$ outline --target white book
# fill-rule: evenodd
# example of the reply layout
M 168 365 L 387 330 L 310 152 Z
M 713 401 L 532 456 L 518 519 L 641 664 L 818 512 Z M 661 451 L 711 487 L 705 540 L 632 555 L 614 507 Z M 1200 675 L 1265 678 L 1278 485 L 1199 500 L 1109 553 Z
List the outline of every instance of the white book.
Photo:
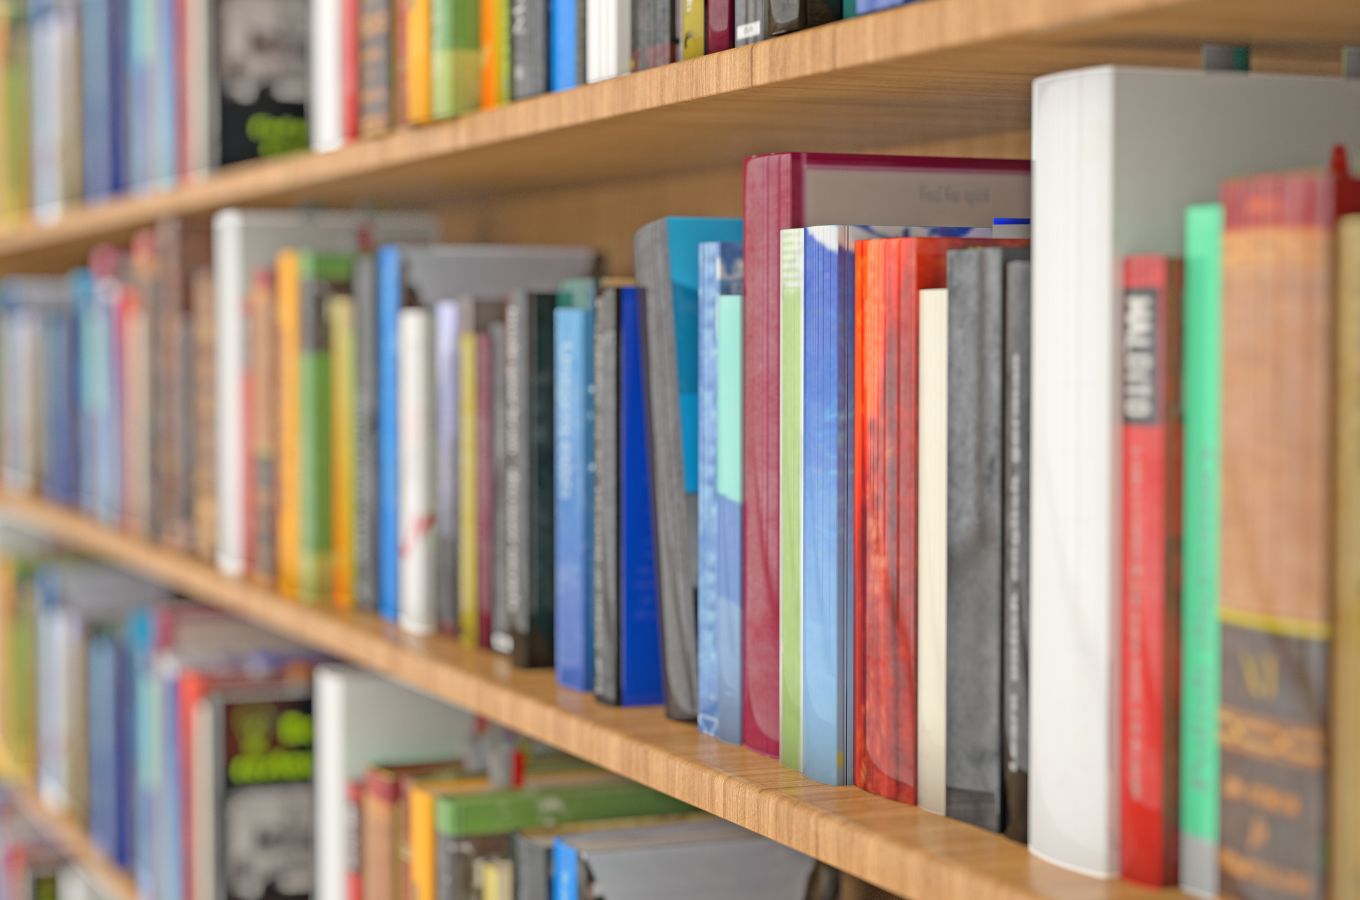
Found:
M 1120 264 L 1129 253 L 1181 253 L 1184 206 L 1217 198 L 1222 180 L 1259 171 L 1321 165 L 1338 139 L 1360 150 L 1360 82 L 1321 77 L 1099 66 L 1047 76 L 1034 82 L 1032 121 L 1034 179 L 1033 336 L 1029 840 L 1033 853 L 1058 865 L 1097 876 L 1114 876 L 1120 871 L 1117 670 L 1121 641 L 1117 603 L 1120 547 L 1118 364 Z M 1192 883 L 1216 879 L 1215 848 L 1191 848 L 1182 857 L 1182 877 Z
M 398 466 L 400 472 L 398 506 L 399 627 L 416 636 L 434 634 L 439 621 L 435 589 L 435 497 L 434 454 L 434 385 L 432 315 L 429 307 L 414 305 L 402 307 L 398 314 Z
M 374 674 L 339 664 L 326 664 L 315 669 L 313 685 L 314 744 L 313 776 L 316 832 L 315 895 L 319 900 L 345 900 L 350 859 L 349 823 L 347 791 L 350 780 L 361 777 L 371 763 L 395 765 L 455 758 L 465 753 L 471 743 L 473 720 L 469 714 Z
M 918 336 L 918 396 L 917 651 L 917 797 L 920 808 L 942 815 L 946 812 L 947 662 L 947 605 L 948 347 L 948 289 L 938 288 L 919 291 Z
M 344 144 L 343 87 L 343 0 L 310 0 L 310 41 L 308 47 L 310 75 L 310 88 L 307 108 L 308 130 L 311 149 L 315 152 L 328 152 L 339 148 Z
M 585 0 L 587 21 L 586 79 L 589 84 L 627 74 L 631 69 L 632 39 L 632 5 L 630 0 Z
M 365 234 L 376 243 L 434 240 L 438 233 L 438 219 L 431 214 L 404 212 L 367 213 L 355 211 L 264 210 L 227 208 L 214 214 L 212 241 L 216 344 L 216 435 L 217 565 L 225 575 L 244 575 L 245 557 L 244 479 L 245 461 L 240 437 L 246 433 L 242 375 L 245 363 L 244 302 L 254 271 L 271 266 L 278 251 L 286 247 L 304 247 L 323 252 L 354 252 Z

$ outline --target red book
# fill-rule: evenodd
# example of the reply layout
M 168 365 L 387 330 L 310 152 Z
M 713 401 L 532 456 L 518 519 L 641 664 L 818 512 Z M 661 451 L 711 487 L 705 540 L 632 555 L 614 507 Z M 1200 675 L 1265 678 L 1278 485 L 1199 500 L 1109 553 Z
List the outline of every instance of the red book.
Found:
M 734 0 L 707 0 L 705 11 L 706 38 L 705 53 L 712 53 L 734 47 Z
M 890 224 L 937 226 L 991 226 L 995 217 L 1029 216 L 1030 182 L 1028 161 L 801 153 L 782 153 L 747 158 L 744 169 L 744 309 L 743 552 L 743 743 L 766 755 L 778 755 L 778 682 L 779 362 L 779 242 L 781 229 L 818 224 Z
M 349 839 L 346 874 L 347 880 L 347 900 L 363 900 L 363 870 L 362 847 L 363 824 L 362 815 L 365 780 L 361 777 L 348 783 L 346 794 L 347 806 L 346 810 Z
M 342 106 L 342 132 L 345 142 L 351 142 L 357 139 L 359 131 L 360 101 L 360 31 L 361 0 L 343 0 L 341 19 Z
M 496 551 L 495 529 L 496 521 L 496 463 L 494 455 L 495 416 L 494 389 L 495 371 L 491 335 L 485 331 L 478 334 L 478 428 L 477 432 L 478 496 L 478 529 L 482 538 L 478 543 L 478 568 L 479 646 L 490 648 L 495 591 Z
M 1122 353 L 1122 528 L 1121 779 L 1121 874 L 1126 878 L 1154 886 L 1177 882 L 1178 828 L 1179 617 L 1181 481 L 1180 374 L 1181 262 L 1158 255 L 1128 257 L 1124 265 Z
M 854 623 L 864 622 L 867 586 L 866 517 L 866 446 L 867 386 L 865 381 L 867 344 L 865 331 L 868 291 L 867 264 L 861 264 L 859 247 L 857 245 L 855 275 L 854 365 L 853 491 Z M 855 757 L 851 762 L 851 781 L 863 787 L 867 779 L 867 756 L 859 751 L 866 742 L 864 711 L 867 691 L 865 629 L 856 627 L 853 632 L 853 720 Z

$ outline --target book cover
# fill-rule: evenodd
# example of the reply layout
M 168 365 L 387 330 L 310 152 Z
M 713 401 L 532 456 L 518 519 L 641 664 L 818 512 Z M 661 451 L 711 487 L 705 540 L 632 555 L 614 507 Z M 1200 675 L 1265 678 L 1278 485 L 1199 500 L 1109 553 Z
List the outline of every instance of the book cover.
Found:
M 431 29 L 433 44 L 431 63 L 432 93 L 431 97 L 432 115 L 435 119 L 453 118 L 476 109 L 479 101 L 479 80 L 480 56 L 478 14 L 478 0 L 431 0 Z
M 716 643 L 719 660 L 717 737 L 729 743 L 738 744 L 742 741 L 743 713 L 742 674 L 743 670 L 742 589 L 742 463 L 741 456 L 743 421 L 742 403 L 743 323 L 742 301 L 740 293 L 723 293 L 718 297 L 716 315 L 717 390 L 716 462 L 717 516 L 717 606 Z M 738 288 L 741 284 L 736 276 L 726 283 L 726 288 Z M 735 275 L 741 268 L 734 263 L 727 271 Z
M 745 338 L 743 465 L 744 527 L 743 540 L 745 703 L 743 735 L 747 745 L 769 755 L 778 754 L 778 645 L 779 409 L 777 404 L 779 323 L 778 246 L 780 230 L 827 222 L 919 222 L 942 226 L 990 226 L 994 216 L 1029 214 L 1029 163 L 1018 161 L 824 154 L 771 154 L 749 158 L 744 165 Z M 963 198 L 985 191 L 987 202 L 969 205 Z M 744 20 L 738 7 L 738 27 Z
M 549 83 L 549 3 L 545 0 L 510 0 L 510 99 L 517 100 L 547 92 Z
M 705 241 L 739 241 L 743 232 L 740 219 L 670 217 L 647 224 L 634 235 L 634 256 L 640 288 L 645 292 L 644 313 L 650 445 L 653 449 L 650 463 L 656 509 L 656 558 L 666 683 L 667 712 L 672 718 L 694 719 L 697 672 L 695 616 L 698 465 L 697 411 L 698 402 L 698 245 Z
M 435 507 L 433 438 L 428 412 L 434 401 L 432 316 L 429 308 L 414 303 L 401 306 L 397 321 L 398 470 L 399 474 L 397 571 L 399 584 L 398 623 L 405 632 L 426 636 L 437 631 Z
M 1186 207 L 1184 228 L 1182 365 L 1183 445 L 1181 588 L 1179 865 L 1181 889 L 1214 896 L 1218 890 L 1218 857 L 1220 789 L 1217 721 L 1220 695 L 1220 628 L 1218 617 L 1221 578 L 1222 328 L 1222 255 L 1223 207 L 1216 202 Z
M 594 664 L 593 567 L 593 465 L 594 397 L 592 340 L 594 327 L 592 310 L 560 306 L 553 311 L 554 349 L 554 531 L 554 664 L 558 682 L 580 691 L 591 691 Z
M 391 20 L 393 3 L 389 0 L 362 0 L 359 24 L 359 102 L 358 125 L 360 136 L 371 137 L 386 133 L 393 123 L 391 97 L 392 35 Z
M 619 372 L 620 361 L 619 324 L 620 292 L 618 288 L 602 289 L 595 305 L 593 342 L 594 404 L 593 463 L 595 472 L 593 505 L 592 566 L 593 691 L 600 701 L 617 704 L 619 700 L 620 530 L 620 409 Z
M 1353 368 L 1338 372 L 1335 224 L 1338 214 L 1360 210 L 1360 183 L 1350 179 L 1339 148 L 1330 169 L 1267 174 L 1227 181 L 1220 192 L 1224 208 L 1223 315 L 1222 584 L 1221 816 L 1220 891 L 1246 898 L 1271 896 L 1284 878 L 1298 896 L 1323 896 L 1329 881 L 1329 866 L 1344 866 L 1326 853 L 1329 823 L 1339 807 L 1327 775 L 1334 754 L 1343 749 L 1329 715 L 1329 670 L 1333 663 L 1332 637 L 1339 594 L 1354 581 L 1340 579 L 1338 521 L 1332 503 L 1339 473 L 1352 471 L 1354 462 L 1336 454 L 1342 432 L 1334 419 L 1338 396 L 1353 396 Z M 1262 795 L 1297 798 L 1288 808 L 1261 801 Z
M 1014 260 L 1006 264 L 1004 410 L 1003 529 L 1004 614 L 1003 621 L 1003 833 L 1022 843 L 1027 839 L 1028 811 L 1029 605 L 1030 489 L 1030 372 L 1031 330 L 1030 263 L 1026 260 Z
M 213 50 L 217 61 L 213 90 L 216 94 L 212 154 L 213 167 L 252 158 L 278 155 L 308 147 L 307 107 L 309 30 L 309 5 L 307 0 L 217 0 Z
M 329 400 L 331 496 L 331 540 L 333 567 L 331 600 L 336 608 L 347 609 L 354 605 L 355 490 L 356 486 L 355 463 L 356 433 L 355 412 L 355 347 L 353 303 L 349 294 L 335 294 L 328 299 L 325 310 L 326 339 L 331 351 Z
M 1121 772 L 1121 872 L 1126 879 L 1159 886 L 1176 882 L 1178 845 L 1179 603 L 1180 582 L 1181 442 L 1180 417 L 1181 262 L 1159 255 L 1132 256 L 1125 259 L 1122 344 L 1122 506 L 1124 511 L 1121 584 L 1123 644 L 1121 656 L 1122 723 Z
M 779 542 L 779 592 L 780 760 L 784 766 L 801 772 L 803 765 L 802 745 L 803 573 L 804 313 L 805 282 L 816 282 L 818 273 L 804 268 L 806 235 L 803 229 L 786 229 L 780 233 L 780 343 L 779 358 L 780 438 L 779 461 L 780 501 Z
M 484 555 L 482 546 L 490 536 L 480 529 L 478 519 L 481 487 L 477 481 L 483 445 L 482 434 L 492 423 L 479 419 L 479 402 L 483 369 L 481 332 L 466 331 L 460 337 L 459 422 L 457 456 L 459 484 L 458 509 L 457 631 L 461 642 L 468 647 L 481 644 L 482 618 L 480 595 L 480 570 Z
M 618 702 L 622 705 L 648 705 L 663 701 L 662 658 L 653 486 L 649 448 L 649 413 L 644 347 L 643 304 L 652 300 L 644 296 L 641 288 L 618 289 L 619 360 L 618 365 L 618 556 L 619 562 L 617 640 L 618 668 Z

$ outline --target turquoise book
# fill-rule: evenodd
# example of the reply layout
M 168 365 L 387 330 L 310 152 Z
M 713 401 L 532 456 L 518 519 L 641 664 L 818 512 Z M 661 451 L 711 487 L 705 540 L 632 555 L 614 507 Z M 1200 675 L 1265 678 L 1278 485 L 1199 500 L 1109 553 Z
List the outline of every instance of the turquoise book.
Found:
M 717 300 L 716 323 L 717 384 L 716 394 L 717 416 L 716 424 L 717 446 L 716 475 L 717 505 L 717 635 L 719 708 L 716 735 L 726 743 L 742 743 L 743 701 L 743 533 L 742 526 L 743 504 L 742 457 L 743 429 L 743 298 L 739 293 L 721 295 Z

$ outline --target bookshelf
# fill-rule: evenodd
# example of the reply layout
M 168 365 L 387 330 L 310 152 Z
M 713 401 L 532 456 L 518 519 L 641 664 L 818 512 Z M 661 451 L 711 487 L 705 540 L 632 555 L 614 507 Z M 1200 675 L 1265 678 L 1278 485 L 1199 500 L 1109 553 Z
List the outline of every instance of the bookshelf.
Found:
M 370 614 L 304 605 L 246 581 L 225 577 L 205 563 L 97 523 L 80 514 L 42 500 L 0 496 L 0 519 L 50 536 L 65 547 L 121 566 L 189 596 L 335 657 L 391 677 L 533 738 L 727 819 L 902 896 L 912 898 L 960 897 L 1005 900 L 1066 897 L 1088 900 L 1132 900 L 1183 897 L 1177 890 L 1148 890 L 1124 881 L 1099 881 L 1059 869 L 1032 856 L 1025 847 L 989 832 L 849 787 L 822 786 L 754 752 L 699 734 L 693 724 L 667 720 L 661 707 L 621 708 L 600 704 L 591 696 L 557 686 L 551 670 L 518 670 L 506 658 L 444 638 L 413 638 Z M 75 841 L 80 830 L 63 822 Z
M 1102 62 L 1196 67 L 1202 42 L 1251 43 L 1254 68 L 1273 71 L 1337 74 L 1341 46 L 1360 43 L 1360 3 L 1344 0 L 1093 0 L 928 0 L 747 46 L 360 142 L 321 156 L 303 154 L 239 164 L 177 188 L 73 210 L 53 224 L 21 223 L 0 230 L 0 272 L 61 270 L 82 261 L 90 245 L 102 240 L 125 240 L 133 230 L 167 216 L 204 216 L 227 205 L 435 206 L 443 212 L 449 240 L 580 241 L 585 234 L 602 250 L 610 273 L 631 271 L 631 236 L 637 225 L 664 214 L 739 215 L 740 160 L 753 153 L 784 150 L 883 151 L 1028 157 L 1029 82 L 1038 74 Z
M 69 816 L 51 810 L 40 801 L 35 790 L 15 775 L 8 760 L 0 761 L 0 775 L 6 783 L 9 795 L 22 817 L 67 853 L 73 862 L 79 865 L 109 900 L 138 900 L 139 894 L 133 878 L 106 855 L 91 839 L 83 827 Z

